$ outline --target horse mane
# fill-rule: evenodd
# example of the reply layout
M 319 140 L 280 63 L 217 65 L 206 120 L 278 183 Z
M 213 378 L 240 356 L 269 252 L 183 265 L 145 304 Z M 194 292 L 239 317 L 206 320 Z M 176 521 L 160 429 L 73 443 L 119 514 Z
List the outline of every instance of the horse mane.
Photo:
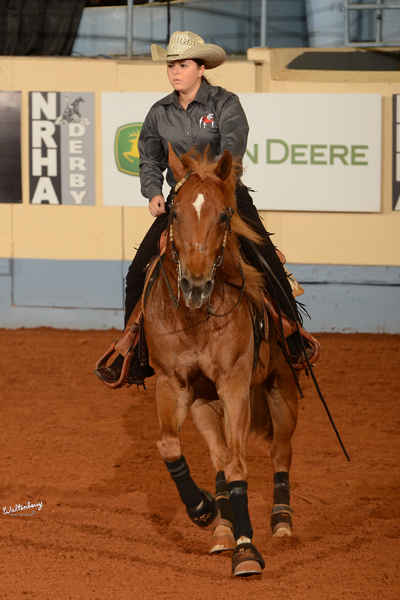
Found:
M 252 303 L 261 311 L 263 307 L 263 301 L 260 292 L 264 286 L 264 282 L 262 274 L 246 260 L 241 248 L 239 237 L 245 238 L 258 245 L 262 244 L 262 239 L 240 216 L 237 208 L 235 192 L 237 181 L 242 171 L 242 164 L 240 159 L 233 159 L 231 173 L 224 182 L 214 173 L 219 163 L 211 159 L 207 148 L 203 154 L 199 153 L 193 149 L 179 158 L 184 167 L 191 170 L 203 180 L 211 180 L 220 187 L 226 200 L 226 205 L 231 207 L 234 213 L 231 219 L 231 234 L 228 233 L 223 262 L 216 273 L 216 280 L 240 287 L 242 283 L 242 278 L 238 266 L 239 262 L 243 271 L 245 282 L 244 293 Z

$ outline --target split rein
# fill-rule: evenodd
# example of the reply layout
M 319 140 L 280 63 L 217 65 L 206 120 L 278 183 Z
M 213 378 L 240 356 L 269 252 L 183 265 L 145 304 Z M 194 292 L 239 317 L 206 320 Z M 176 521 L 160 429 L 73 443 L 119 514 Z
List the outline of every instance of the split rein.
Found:
M 178 289 L 177 296 L 174 294 L 163 265 L 163 257 L 160 256 L 160 263 L 162 272 L 169 292 L 169 296 L 176 310 L 179 304 L 182 275 L 181 264 L 178 251 L 176 249 L 174 244 L 173 221 L 175 217 L 174 208 L 174 198 L 180 189 L 193 173 L 190 169 L 186 174 L 175 186 L 171 204 L 167 227 L 167 231 L 169 231 L 169 238 L 171 246 L 172 259 L 177 266 L 176 269 L 178 277 Z M 227 233 L 232 233 L 231 226 L 231 219 L 234 213 L 233 209 L 227 205 L 225 216 L 225 226 L 221 248 L 219 256 L 217 257 L 211 270 L 210 279 L 213 289 L 214 283 L 214 279 L 217 268 L 221 266 L 227 241 Z M 208 298 L 207 319 L 211 316 L 218 317 L 225 317 L 235 310 L 239 304 L 243 296 L 245 287 L 245 281 L 242 267 L 239 261 L 238 264 L 242 280 L 239 297 L 236 303 L 230 310 L 223 314 L 214 313 L 213 308 L 210 302 L 211 291 Z

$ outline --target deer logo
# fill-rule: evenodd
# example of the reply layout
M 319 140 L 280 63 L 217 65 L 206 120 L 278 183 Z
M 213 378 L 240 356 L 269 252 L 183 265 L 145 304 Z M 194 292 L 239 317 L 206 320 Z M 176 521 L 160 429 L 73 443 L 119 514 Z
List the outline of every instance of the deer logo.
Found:
M 140 157 L 138 147 L 138 142 L 142 127 L 142 123 L 132 123 L 121 126 L 117 130 L 115 140 L 115 159 L 118 170 L 129 175 L 138 176 L 139 174 L 139 169 Z
M 131 147 L 129 151 L 127 151 L 123 152 L 123 156 L 132 163 L 135 158 L 139 158 L 140 157 L 138 149 L 138 141 L 140 133 L 141 132 L 133 132 L 129 134 L 129 140 L 131 140 Z

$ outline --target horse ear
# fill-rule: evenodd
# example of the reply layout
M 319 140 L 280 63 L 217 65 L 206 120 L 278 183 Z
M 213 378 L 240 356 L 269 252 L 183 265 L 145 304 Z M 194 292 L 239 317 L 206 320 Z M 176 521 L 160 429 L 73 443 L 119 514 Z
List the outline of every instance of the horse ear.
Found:
M 182 178 L 183 178 L 187 171 L 178 157 L 174 151 L 170 143 L 168 141 L 168 147 L 169 153 L 168 158 L 168 162 L 173 172 L 175 178 L 178 183 Z
M 222 156 L 219 161 L 214 173 L 223 181 L 227 179 L 231 172 L 232 166 L 232 157 L 229 151 L 225 150 Z

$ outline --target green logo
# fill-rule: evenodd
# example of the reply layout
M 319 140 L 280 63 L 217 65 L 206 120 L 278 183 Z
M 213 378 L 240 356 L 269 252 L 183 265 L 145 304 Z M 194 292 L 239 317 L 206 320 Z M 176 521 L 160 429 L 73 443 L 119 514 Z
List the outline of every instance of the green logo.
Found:
M 139 175 L 139 162 L 140 160 L 138 148 L 138 141 L 143 123 L 132 123 L 122 126 L 117 129 L 115 140 L 115 157 L 118 170 L 127 174 L 137 176 Z

